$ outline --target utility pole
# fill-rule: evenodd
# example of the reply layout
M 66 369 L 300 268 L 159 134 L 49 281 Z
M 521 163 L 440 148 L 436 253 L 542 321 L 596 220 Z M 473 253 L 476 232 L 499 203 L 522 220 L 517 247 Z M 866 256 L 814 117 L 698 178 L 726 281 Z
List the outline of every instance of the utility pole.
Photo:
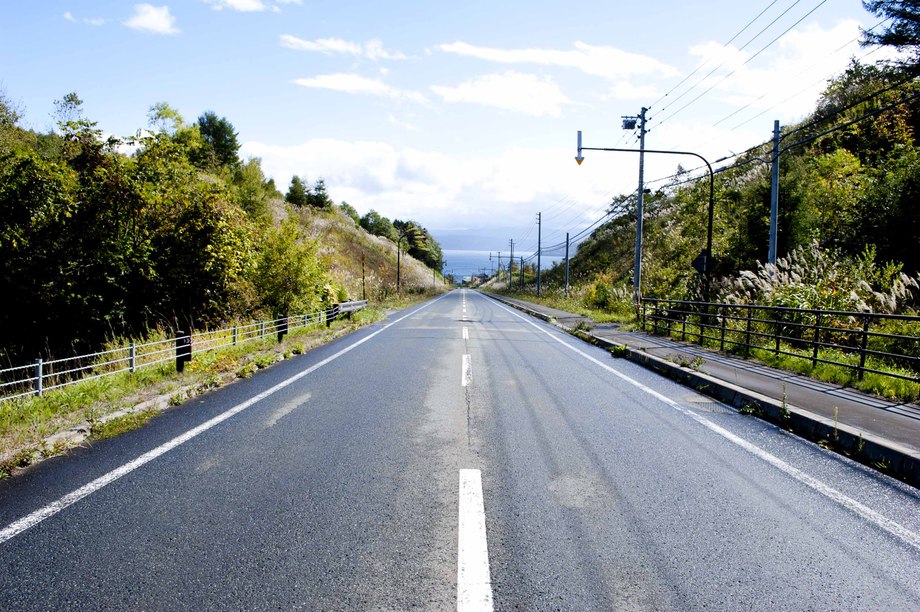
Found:
M 648 109 L 646 107 L 642 107 L 639 117 L 640 143 L 639 156 L 639 179 L 637 201 L 636 231 L 634 265 L 634 302 L 637 308 L 641 302 L 641 267 L 643 223 L 644 187 L 644 160 L 646 125 L 646 113 Z
M 498 259 L 497 272 L 497 277 L 500 282 L 501 279 L 502 266 L 501 259 L 501 252 L 498 252 L 497 259 Z
M 539 298 L 541 290 L 541 219 L 542 213 L 537 213 L 538 237 L 537 264 L 537 277 L 536 294 Z
M 768 263 L 775 265 L 777 257 L 777 236 L 778 214 L 778 200 L 779 194 L 778 190 L 779 172 L 779 153 L 780 125 L 779 120 L 774 120 L 774 126 L 772 164 L 771 191 L 771 205 L 769 235 Z
M 510 249 L 509 263 L 508 274 L 508 286 L 509 290 L 512 288 L 513 282 L 512 276 L 513 272 L 514 250 L 514 239 L 509 239 Z
M 566 236 L 565 263 L 564 278 L 565 287 L 564 292 L 565 297 L 568 298 L 569 294 L 569 234 L 567 231 Z
M 489 255 L 490 265 L 490 278 L 495 275 L 494 274 L 494 267 L 493 262 L 492 255 L 491 251 Z
M 524 261 L 523 256 L 520 256 L 520 266 L 519 270 L 520 280 L 520 291 L 523 292 L 524 288 Z

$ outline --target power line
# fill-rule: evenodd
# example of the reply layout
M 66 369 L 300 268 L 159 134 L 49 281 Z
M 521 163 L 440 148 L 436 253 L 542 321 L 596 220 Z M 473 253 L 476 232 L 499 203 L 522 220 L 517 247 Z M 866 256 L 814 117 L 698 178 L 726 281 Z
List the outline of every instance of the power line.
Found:
M 892 84 L 885 87 L 846 105 L 829 114 L 818 117 L 807 123 L 803 124 L 788 132 L 782 137 L 785 138 L 793 134 L 806 129 L 820 123 L 824 122 L 845 112 L 886 92 L 891 91 L 915 79 L 914 75 L 910 75 L 900 80 L 896 81 Z
M 773 26 L 776 22 L 784 16 L 802 0 L 797 0 L 754 36 L 738 49 L 738 52 L 742 51 L 768 29 Z M 692 91 L 726 64 L 727 60 L 723 61 L 706 75 L 700 79 L 671 102 L 671 104 L 675 103 Z M 661 109 L 662 111 L 668 108 L 670 105 Z
M 724 76 L 690 101 L 657 123 L 654 127 L 659 126 L 668 120 L 672 118 L 693 104 L 726 80 L 732 76 L 742 67 L 748 64 L 798 25 L 824 4 L 828 0 L 821 0 L 816 6 L 776 37 L 760 49 L 739 66 Z
M 649 111 L 653 108 L 660 102 L 666 98 L 707 64 L 709 60 L 707 58 L 697 66 L 692 72 L 687 75 L 678 83 L 662 96 L 648 107 Z M 735 39 L 756 21 L 779 0 L 774 0 L 755 17 L 750 21 L 728 41 L 721 46 L 725 47 L 732 43 Z
M 789 96 L 736 125 L 730 128 L 729 131 L 733 131 L 761 117 L 771 111 L 791 100 L 799 96 L 821 82 L 827 80 L 827 76 L 822 76 L 821 78 L 803 88 Z M 744 110 L 767 95 L 765 94 L 755 100 L 727 116 L 715 124 L 713 124 L 713 127 Z M 879 46 L 854 59 L 857 63 L 869 56 L 879 51 L 883 48 Z M 811 67 L 799 73 L 802 74 L 811 68 Z M 852 41 L 843 47 L 847 47 Z
M 808 137 L 786 146 L 781 149 L 780 154 L 791 149 L 813 141 L 819 138 L 870 118 L 915 99 L 920 98 L 920 91 L 897 101 L 869 112 L 861 116 L 833 127 L 818 134 Z M 795 132 L 790 132 L 787 136 Z

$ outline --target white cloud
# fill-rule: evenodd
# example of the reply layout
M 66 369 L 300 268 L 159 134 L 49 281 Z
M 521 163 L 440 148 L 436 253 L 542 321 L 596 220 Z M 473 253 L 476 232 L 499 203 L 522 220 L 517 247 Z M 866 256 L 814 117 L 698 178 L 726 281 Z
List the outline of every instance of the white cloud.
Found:
M 269 9 L 268 5 L 260 0 L 204 0 L 215 10 L 222 10 L 226 8 L 241 12 L 261 12 Z
M 398 89 L 387 84 L 380 80 L 349 73 L 337 73 L 326 75 L 319 75 L 315 77 L 295 79 L 294 83 L 304 87 L 325 89 L 352 94 L 362 94 L 395 99 L 402 99 L 420 103 L 427 103 L 426 97 L 417 92 Z
M 343 54 L 366 58 L 374 61 L 383 60 L 402 60 L 408 58 L 403 53 L 387 51 L 383 46 L 382 41 L 375 39 L 362 43 L 352 42 L 336 38 L 325 38 L 312 41 L 306 40 L 290 35 L 280 35 L 280 45 L 287 48 L 302 51 L 319 52 L 327 55 L 336 54 Z
M 533 64 L 575 68 L 589 75 L 612 79 L 638 75 L 648 75 L 671 76 L 679 73 L 676 69 L 648 56 L 637 54 L 606 46 L 595 46 L 580 42 L 574 43 L 575 50 L 563 50 L 534 48 L 524 49 L 502 49 L 475 46 L 464 42 L 457 42 L 437 46 L 441 51 L 498 63 L 513 64 Z
M 73 23 L 77 23 L 81 22 L 88 25 L 96 26 L 100 26 L 104 25 L 110 21 L 109 19 L 99 18 L 83 18 L 82 20 L 78 20 L 71 12 L 67 11 L 62 15 L 64 19 Z
M 388 120 L 390 124 L 403 129 L 410 131 L 418 131 L 418 128 L 414 125 L 406 121 L 401 120 L 392 114 L 388 114 Z
M 500 108 L 535 116 L 550 116 L 557 117 L 561 115 L 561 105 L 571 102 L 550 78 L 509 71 L 505 73 L 485 75 L 473 80 L 466 81 L 454 87 L 432 86 L 431 90 L 448 103 L 464 102 Z
M 813 24 L 791 31 L 776 44 L 755 58 L 752 52 L 709 42 L 689 48 L 690 55 L 697 57 L 702 68 L 685 86 L 675 93 L 675 97 L 693 84 L 694 89 L 677 102 L 671 102 L 675 111 L 706 91 L 712 89 L 697 104 L 715 100 L 727 104 L 732 108 L 749 107 L 750 111 L 739 113 L 729 125 L 742 121 L 752 112 L 770 108 L 776 117 L 786 120 L 797 120 L 814 108 L 814 102 L 826 86 L 827 79 L 844 71 L 852 56 L 864 53 L 855 41 L 860 35 L 860 24 L 854 20 L 842 20 L 830 29 Z
M 371 209 L 391 218 L 413 218 L 430 228 L 455 227 L 460 220 L 469 227 L 532 225 L 534 211 L 547 209 L 564 198 L 573 204 L 571 213 L 555 222 L 573 221 L 563 231 L 581 223 L 587 224 L 599 217 L 608 201 L 611 176 L 623 171 L 627 191 L 634 188 L 635 166 L 623 164 L 612 168 L 610 163 L 587 163 L 581 168 L 574 163 L 574 144 L 569 148 L 514 148 L 492 157 L 462 160 L 437 152 L 394 146 L 382 142 L 316 139 L 294 146 L 271 145 L 258 142 L 245 142 L 240 150 L 243 155 L 261 158 L 263 170 L 283 189 L 294 175 L 307 175 L 308 179 L 324 178 L 331 195 L 337 201 L 346 200 L 363 213 Z M 557 229 L 550 222 L 545 229 Z
M 129 19 L 122 23 L 131 28 L 158 34 L 171 35 L 179 33 L 180 30 L 175 27 L 175 18 L 170 13 L 169 6 L 156 7 L 152 5 L 144 3 L 134 5 L 135 14 Z

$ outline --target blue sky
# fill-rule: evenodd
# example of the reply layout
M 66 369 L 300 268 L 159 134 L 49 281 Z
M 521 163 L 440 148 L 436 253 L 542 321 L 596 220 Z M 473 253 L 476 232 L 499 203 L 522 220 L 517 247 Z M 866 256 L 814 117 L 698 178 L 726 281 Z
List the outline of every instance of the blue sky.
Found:
M 145 127 L 149 106 L 166 100 L 190 122 L 207 109 L 227 117 L 238 130 L 244 156 L 261 157 L 264 169 L 285 190 L 292 174 L 325 179 L 335 201 L 347 200 L 362 213 L 373 208 L 390 217 L 415 219 L 444 237 L 450 247 L 500 248 L 516 237 L 526 250 L 535 246 L 534 215 L 542 210 L 548 241 L 598 219 L 612 195 L 636 190 L 638 160 L 631 154 L 594 153 L 578 168 L 573 160 L 576 130 L 584 130 L 585 146 L 635 146 L 633 136 L 621 129 L 621 117 L 651 105 L 647 147 L 696 151 L 714 160 L 769 139 L 774 119 L 792 123 L 810 112 L 825 80 L 842 70 L 852 56 L 875 59 L 882 55 L 854 44 L 860 29 L 879 22 L 855 0 L 651 1 L 639 4 L 607 1 L 335 2 L 308 0 L 192 0 L 144 3 L 85 0 L 0 1 L 0 88 L 26 110 L 26 125 L 43 131 L 52 128 L 53 101 L 74 90 L 84 99 L 86 114 L 107 132 L 126 137 Z M 661 157 L 647 159 L 648 180 L 672 174 L 679 159 Z

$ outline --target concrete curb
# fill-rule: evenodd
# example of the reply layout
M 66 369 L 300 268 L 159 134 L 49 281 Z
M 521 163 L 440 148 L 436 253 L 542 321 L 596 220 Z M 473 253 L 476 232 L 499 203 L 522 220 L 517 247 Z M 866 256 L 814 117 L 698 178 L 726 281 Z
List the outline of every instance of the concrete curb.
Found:
M 488 296 L 534 317 L 553 324 L 581 340 L 609 350 L 614 349 L 618 356 L 643 366 L 715 399 L 766 420 L 802 437 L 818 443 L 822 446 L 920 488 L 920 452 L 850 426 L 838 423 L 803 409 L 740 387 L 728 382 L 595 335 L 561 325 L 552 317 L 489 293 Z

